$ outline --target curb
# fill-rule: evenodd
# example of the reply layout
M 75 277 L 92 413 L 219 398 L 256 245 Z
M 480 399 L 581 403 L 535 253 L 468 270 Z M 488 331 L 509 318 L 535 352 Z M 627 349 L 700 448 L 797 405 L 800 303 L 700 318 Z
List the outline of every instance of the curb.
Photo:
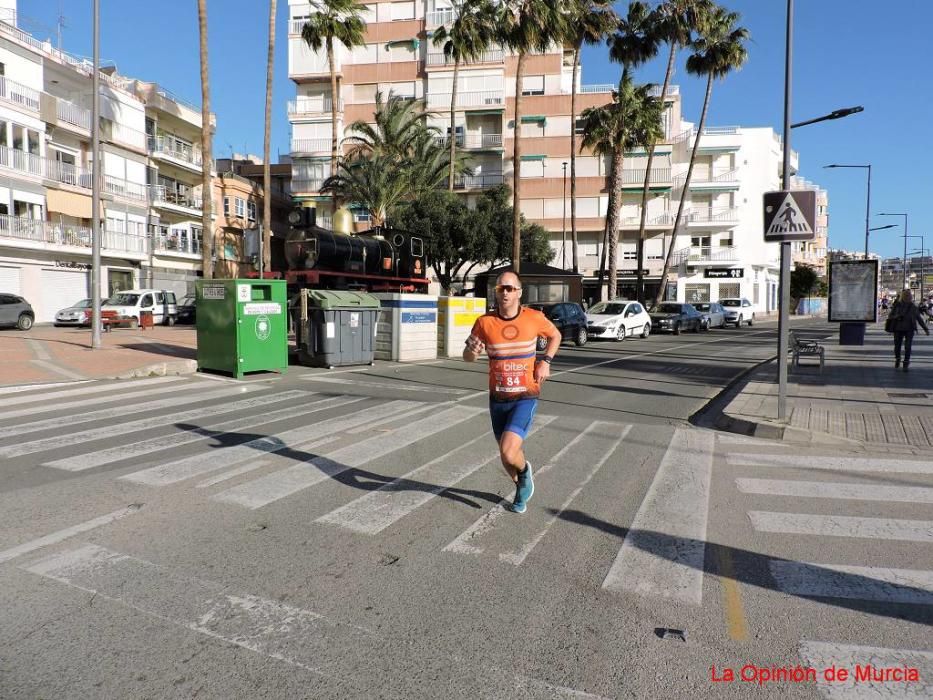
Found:
M 170 361 L 151 364 L 117 375 L 107 378 L 114 379 L 128 379 L 155 376 L 180 375 L 192 374 L 196 372 L 198 368 L 197 361 L 193 359 Z

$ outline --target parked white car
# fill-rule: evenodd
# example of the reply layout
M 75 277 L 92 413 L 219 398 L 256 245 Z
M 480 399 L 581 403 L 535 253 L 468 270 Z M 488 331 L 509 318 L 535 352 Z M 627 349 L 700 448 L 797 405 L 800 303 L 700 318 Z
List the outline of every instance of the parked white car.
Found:
M 726 323 L 733 324 L 737 328 L 744 323 L 751 327 L 755 319 L 755 314 L 754 307 L 745 297 L 740 298 L 727 298 L 719 300 L 719 304 L 724 307 L 725 313 Z
M 641 304 L 637 301 L 619 300 L 598 302 L 587 310 L 587 331 L 590 338 L 605 338 L 621 341 L 628 337 L 638 335 L 646 339 L 651 333 L 651 318 Z
M 119 291 L 102 306 L 103 311 L 114 310 L 121 318 L 128 319 L 132 327 L 139 327 L 143 311 L 152 314 L 154 324 L 174 325 L 177 318 L 177 304 L 175 294 L 167 290 L 145 289 Z

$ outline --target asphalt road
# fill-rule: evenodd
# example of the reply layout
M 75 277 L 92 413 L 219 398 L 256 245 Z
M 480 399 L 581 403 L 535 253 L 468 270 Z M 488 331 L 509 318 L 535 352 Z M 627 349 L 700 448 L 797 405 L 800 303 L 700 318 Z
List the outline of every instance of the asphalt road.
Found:
M 685 421 L 741 372 L 775 352 L 773 323 L 750 328 L 563 347 L 554 366 L 527 450 L 536 470 L 536 494 L 524 516 L 503 509 L 513 491 L 499 468 L 485 410 L 485 364 L 453 361 L 328 371 L 293 367 L 285 377 L 257 375 L 242 383 L 218 377 L 163 378 L 27 391 L 0 400 L 0 698 L 659 697 L 854 697 L 860 691 L 926 697 L 933 692 L 931 518 L 933 470 L 927 461 L 812 451 L 698 429 Z M 872 663 L 919 669 L 920 683 L 826 681 L 826 668 Z M 757 683 L 740 680 L 744 666 L 813 668 L 821 681 Z

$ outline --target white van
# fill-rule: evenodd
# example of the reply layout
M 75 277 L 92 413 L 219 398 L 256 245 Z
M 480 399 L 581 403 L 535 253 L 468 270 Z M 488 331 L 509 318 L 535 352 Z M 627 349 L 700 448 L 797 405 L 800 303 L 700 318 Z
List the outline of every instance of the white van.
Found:
M 131 323 L 133 328 L 139 325 L 142 312 L 147 311 L 152 314 L 154 324 L 174 325 L 177 318 L 177 304 L 174 292 L 166 290 L 146 289 L 126 290 L 118 292 L 103 304 L 102 310 L 114 310 L 122 317 L 133 319 Z

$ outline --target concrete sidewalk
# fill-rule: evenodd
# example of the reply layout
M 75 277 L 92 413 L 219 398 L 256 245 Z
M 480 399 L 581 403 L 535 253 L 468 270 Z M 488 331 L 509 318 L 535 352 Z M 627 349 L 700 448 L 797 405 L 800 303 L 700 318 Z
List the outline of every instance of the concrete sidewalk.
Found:
M 825 349 L 825 367 L 821 373 L 816 358 L 805 357 L 800 367 L 789 366 L 785 422 L 777 421 L 777 364 L 772 361 L 751 372 L 715 421 L 716 428 L 757 436 L 801 443 L 837 444 L 860 450 L 929 454 L 933 445 L 933 337 L 928 337 L 921 331 L 915 335 L 910 370 L 906 372 L 894 368 L 893 335 L 884 332 L 882 323 L 868 325 L 864 346 L 839 346 L 837 333 L 821 341 Z
M 126 378 L 170 374 L 185 374 L 196 372 L 196 332 L 194 326 L 157 327 L 145 330 L 116 328 L 109 332 L 101 333 L 101 349 L 92 350 L 90 328 L 58 328 L 51 326 L 34 326 L 30 331 L 0 330 L 0 393 L 9 386 L 95 379 Z

